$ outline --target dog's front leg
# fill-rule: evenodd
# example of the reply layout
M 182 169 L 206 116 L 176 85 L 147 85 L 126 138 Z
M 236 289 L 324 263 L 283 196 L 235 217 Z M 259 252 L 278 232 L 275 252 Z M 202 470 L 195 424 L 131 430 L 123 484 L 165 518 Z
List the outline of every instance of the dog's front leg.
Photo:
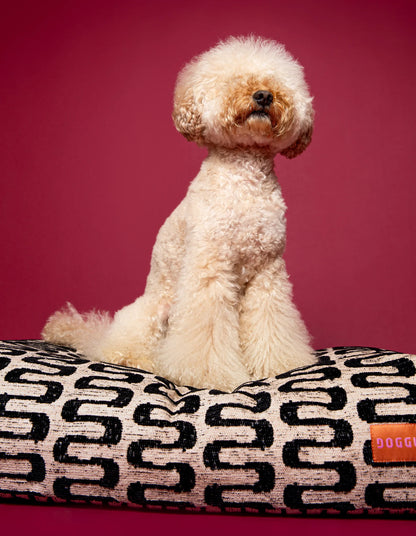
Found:
M 230 391 L 249 380 L 249 375 L 242 362 L 238 331 L 239 316 L 238 311 L 238 293 L 234 274 L 229 261 L 220 259 L 212 253 L 212 246 L 205 251 L 200 247 L 191 249 L 185 257 L 183 269 L 179 279 L 177 292 L 171 311 L 166 339 L 162 343 L 156 366 L 157 372 L 178 384 L 213 388 Z
M 309 344 L 309 335 L 300 315 L 292 300 L 292 287 L 288 277 L 283 259 L 279 257 L 257 273 L 247 287 L 241 306 L 240 335 L 244 363 L 254 379 L 258 379 L 273 376 L 298 367 L 312 364 L 315 360 L 312 349 Z

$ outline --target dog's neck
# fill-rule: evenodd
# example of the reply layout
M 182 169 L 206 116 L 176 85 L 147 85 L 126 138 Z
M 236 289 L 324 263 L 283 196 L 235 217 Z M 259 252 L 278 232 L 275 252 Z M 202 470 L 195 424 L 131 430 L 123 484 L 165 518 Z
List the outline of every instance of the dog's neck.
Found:
M 237 165 L 246 169 L 251 169 L 256 172 L 260 172 L 266 176 L 267 176 L 273 173 L 274 165 L 274 154 L 268 150 L 261 148 L 238 148 L 210 147 L 208 149 L 208 156 L 206 160 L 207 163 L 211 162 L 226 167 L 235 167 Z

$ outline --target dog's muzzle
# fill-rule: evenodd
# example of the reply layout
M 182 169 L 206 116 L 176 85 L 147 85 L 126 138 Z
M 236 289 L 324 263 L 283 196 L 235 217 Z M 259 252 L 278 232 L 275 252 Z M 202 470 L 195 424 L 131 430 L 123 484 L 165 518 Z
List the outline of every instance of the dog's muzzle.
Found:
M 253 110 L 249 115 L 249 117 L 252 116 L 263 118 L 269 118 L 269 108 L 273 101 L 273 97 L 272 93 L 266 90 L 260 90 L 255 92 L 252 96 L 253 101 L 256 105 L 256 109 Z
M 271 105 L 273 101 L 273 97 L 272 93 L 266 90 L 259 90 L 254 93 L 252 97 L 256 104 L 263 108 L 267 107 Z

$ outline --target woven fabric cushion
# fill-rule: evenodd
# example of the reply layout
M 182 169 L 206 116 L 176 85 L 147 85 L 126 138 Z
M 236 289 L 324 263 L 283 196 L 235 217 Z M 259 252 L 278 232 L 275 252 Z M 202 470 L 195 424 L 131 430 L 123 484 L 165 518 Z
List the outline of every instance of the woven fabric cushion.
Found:
M 402 438 L 384 438 L 384 448 L 395 441 L 399 449 L 399 461 L 374 461 L 379 439 L 371 442 L 370 425 L 416 423 L 415 356 L 361 347 L 335 348 L 317 352 L 320 362 L 267 380 L 245 384 L 231 394 L 175 386 L 166 380 L 144 371 L 87 360 L 73 350 L 36 341 L 16 341 L 0 343 L 0 499 L 6 501 L 93 503 L 167 509 L 293 514 L 416 513 L 416 475 L 411 432 Z

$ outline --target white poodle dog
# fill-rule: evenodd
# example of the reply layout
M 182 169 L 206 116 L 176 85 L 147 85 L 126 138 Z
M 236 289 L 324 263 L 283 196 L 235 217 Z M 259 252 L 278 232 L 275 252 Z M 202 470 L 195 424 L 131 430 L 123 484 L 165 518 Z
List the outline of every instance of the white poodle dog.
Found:
M 292 290 L 282 256 L 285 245 L 285 206 L 274 170 L 274 156 L 278 153 L 291 158 L 302 152 L 310 142 L 313 122 L 312 100 L 303 76 L 303 69 L 282 46 L 272 41 L 251 37 L 229 39 L 191 61 L 179 75 L 175 91 L 173 118 L 177 129 L 188 139 L 208 148 L 209 153 L 183 200 L 160 229 L 153 251 L 145 293 L 134 302 L 118 311 L 112 320 L 108 314 L 94 313 L 80 314 L 71 305 L 49 318 L 42 334 L 47 341 L 73 346 L 92 359 L 136 367 L 155 372 L 177 384 L 230 391 L 247 381 L 271 376 L 315 362 L 307 330 L 292 300 Z

